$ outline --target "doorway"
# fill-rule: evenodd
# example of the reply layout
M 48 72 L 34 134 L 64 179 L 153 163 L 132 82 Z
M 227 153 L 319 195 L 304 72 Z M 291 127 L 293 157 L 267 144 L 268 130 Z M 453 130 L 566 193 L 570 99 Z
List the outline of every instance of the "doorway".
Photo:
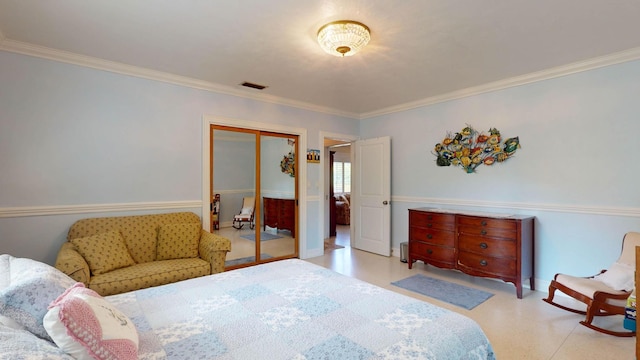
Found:
M 354 249 L 366 251 L 385 256 L 390 256 L 391 252 L 390 217 L 391 212 L 390 161 L 390 136 L 362 140 L 346 135 L 321 133 L 321 140 L 325 145 L 332 141 L 351 144 L 350 156 L 352 167 L 349 237 L 349 246 Z M 321 234 L 323 239 L 329 238 L 330 224 L 330 207 L 329 170 L 330 152 L 329 147 L 333 145 L 324 146 L 324 158 L 325 165 L 322 169 L 323 174 L 322 178 L 324 185 L 324 210 L 321 223 Z
M 351 246 L 351 223 L 351 167 L 352 159 L 351 142 L 343 139 L 329 138 L 324 138 L 324 145 L 325 153 L 328 157 L 324 170 L 325 176 L 325 195 L 327 211 L 325 219 L 329 219 L 324 223 L 325 231 L 325 252 L 337 249 Z

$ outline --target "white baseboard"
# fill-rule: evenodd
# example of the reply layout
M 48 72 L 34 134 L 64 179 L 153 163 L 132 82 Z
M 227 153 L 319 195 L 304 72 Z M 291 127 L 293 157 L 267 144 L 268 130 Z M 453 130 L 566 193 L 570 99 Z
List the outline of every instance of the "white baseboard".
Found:
M 313 249 L 307 250 L 307 251 L 304 257 L 301 254 L 300 258 L 303 259 L 312 258 L 322 256 L 324 255 L 324 250 L 323 248 L 321 249 Z

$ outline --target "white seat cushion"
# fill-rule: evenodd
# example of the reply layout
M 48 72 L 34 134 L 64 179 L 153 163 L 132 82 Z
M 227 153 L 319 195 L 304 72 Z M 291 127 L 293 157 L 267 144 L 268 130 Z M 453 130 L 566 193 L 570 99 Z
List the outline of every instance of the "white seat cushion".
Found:
M 606 292 L 612 294 L 625 294 L 625 292 L 616 290 L 608 286 L 604 283 L 600 281 L 588 278 L 576 277 L 559 273 L 556 278 L 556 282 L 564 285 L 571 289 L 580 293 L 592 299 L 596 291 Z M 611 300 L 607 302 L 616 305 L 623 306 L 626 304 L 626 300 Z
M 237 220 L 248 221 L 250 220 L 250 216 L 246 215 L 235 215 L 234 219 Z

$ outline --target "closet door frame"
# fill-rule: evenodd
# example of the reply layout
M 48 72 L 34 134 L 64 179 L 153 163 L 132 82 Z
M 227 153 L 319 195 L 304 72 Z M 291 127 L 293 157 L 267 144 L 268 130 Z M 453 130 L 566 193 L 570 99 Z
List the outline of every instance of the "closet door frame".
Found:
M 283 134 L 297 135 L 298 139 L 297 148 L 298 150 L 296 166 L 296 181 L 298 185 L 297 198 L 298 219 L 297 224 L 296 233 L 298 252 L 298 257 L 304 259 L 308 257 L 307 230 L 307 193 L 305 185 L 307 182 L 307 164 L 303 157 L 299 153 L 307 150 L 307 130 L 303 128 L 299 128 L 276 124 L 225 118 L 204 114 L 202 124 L 202 214 L 203 228 L 210 229 L 211 223 L 209 212 L 211 193 L 210 187 L 212 171 L 211 162 L 211 151 L 210 132 L 211 125 L 216 125 Z M 318 246 L 322 246 L 321 242 Z

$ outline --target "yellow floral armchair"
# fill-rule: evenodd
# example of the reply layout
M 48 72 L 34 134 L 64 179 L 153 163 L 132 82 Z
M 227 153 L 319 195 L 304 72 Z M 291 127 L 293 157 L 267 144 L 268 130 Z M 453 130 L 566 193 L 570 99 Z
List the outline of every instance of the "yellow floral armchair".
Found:
M 79 220 L 72 225 L 67 236 L 67 241 L 62 245 L 57 257 L 55 267 L 86 286 L 105 296 L 166 284 L 223 271 L 227 252 L 231 249 L 230 240 L 202 229 L 200 218 L 197 214 L 190 212 L 115 217 L 90 218 Z

